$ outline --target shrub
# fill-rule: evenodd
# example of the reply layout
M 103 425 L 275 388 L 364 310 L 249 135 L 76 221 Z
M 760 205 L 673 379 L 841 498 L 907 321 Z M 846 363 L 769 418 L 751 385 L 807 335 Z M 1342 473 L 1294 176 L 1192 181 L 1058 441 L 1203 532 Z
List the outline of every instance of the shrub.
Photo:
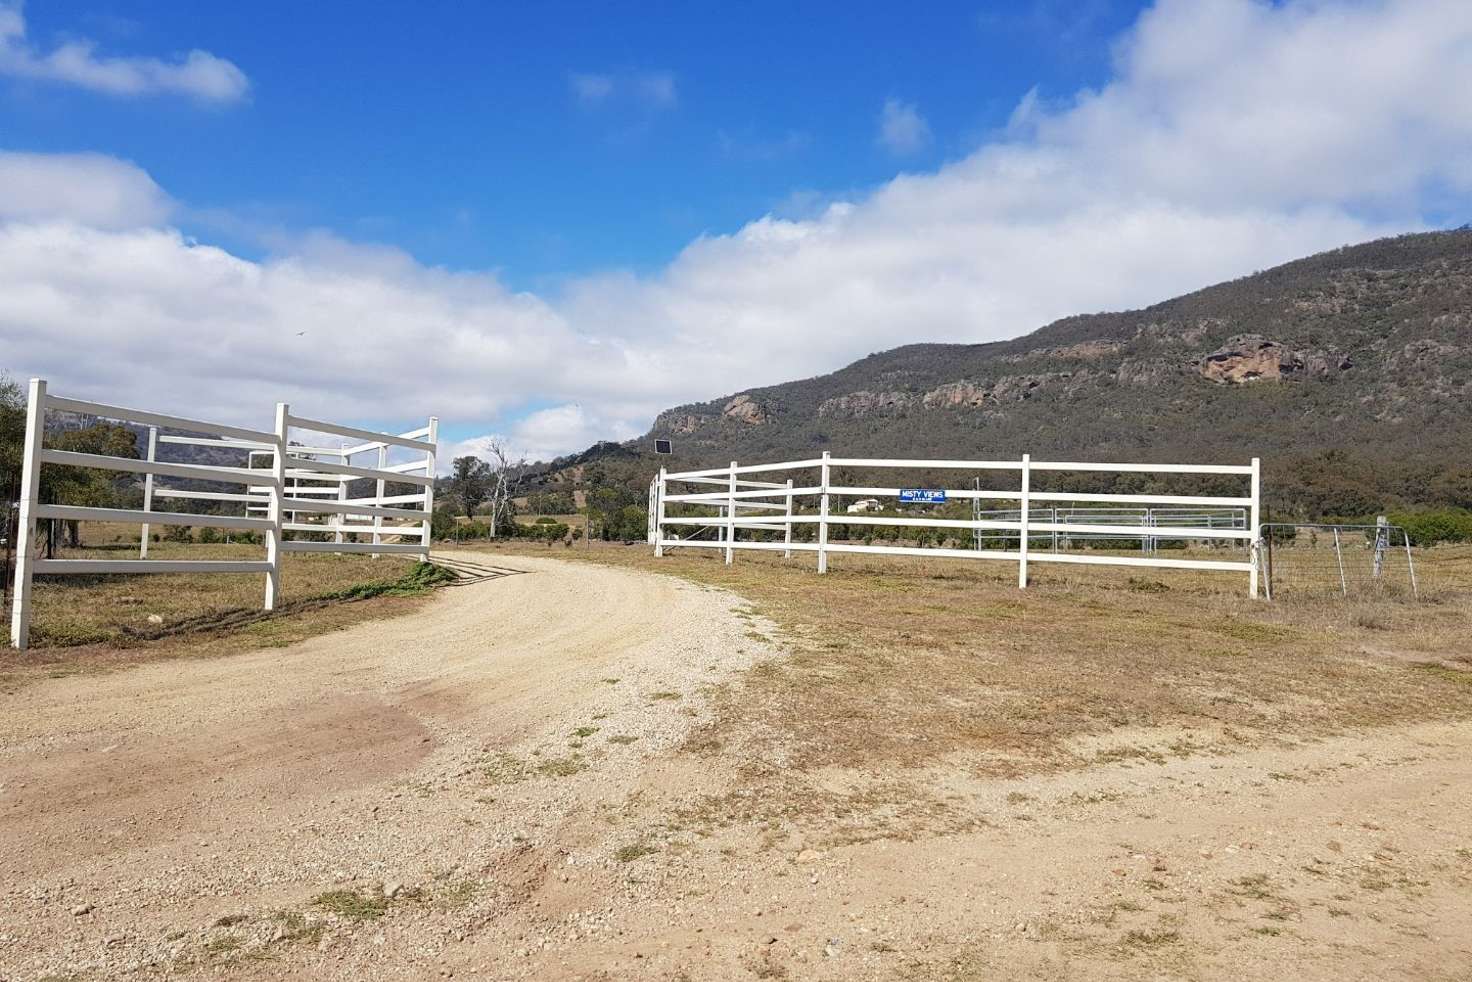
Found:
M 1457 507 L 1432 510 L 1393 513 L 1388 516 L 1390 523 L 1401 527 L 1414 545 L 1425 546 L 1443 542 L 1461 542 L 1472 541 L 1472 512 Z
M 453 537 L 455 530 L 455 524 L 454 517 L 448 509 L 436 509 L 431 516 L 431 532 L 433 539 L 442 540 Z

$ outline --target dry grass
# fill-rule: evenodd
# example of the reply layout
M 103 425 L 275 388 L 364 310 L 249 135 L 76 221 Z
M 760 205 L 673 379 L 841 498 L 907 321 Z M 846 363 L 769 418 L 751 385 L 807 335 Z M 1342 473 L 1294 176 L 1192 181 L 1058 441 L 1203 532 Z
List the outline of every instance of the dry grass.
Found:
M 93 576 L 37 577 L 33 590 L 32 641 L 35 646 L 86 644 L 123 644 L 170 632 L 179 625 L 211 620 L 229 621 L 232 614 L 260 612 L 264 591 L 264 574 L 172 575 L 149 574 L 136 576 Z M 355 587 L 392 584 L 414 565 L 409 558 L 393 556 L 287 554 L 282 557 L 280 600 L 287 605 L 346 593 Z M 60 550 L 58 559 L 96 558 L 122 560 L 137 558 L 137 529 L 123 534 L 116 525 L 84 523 L 84 547 Z M 150 544 L 150 559 L 263 559 L 264 545 L 182 543 L 165 541 Z
M 567 551 L 572 558 L 662 572 L 736 591 L 782 627 L 790 654 L 761 664 L 717 699 L 718 719 L 695 738 L 694 747 L 712 752 L 737 746 L 753 777 L 792 769 L 921 767 L 958 753 L 978 773 L 1008 774 L 1115 759 L 1143 763 L 1207 749 L 1189 738 L 1155 745 L 1109 744 L 1110 734 L 1165 729 L 1206 734 L 1219 746 L 1322 735 L 1346 729 L 1472 715 L 1472 619 L 1463 603 L 1326 602 L 1292 605 L 1249 601 L 1241 575 L 1161 570 L 1144 579 L 1130 569 L 1038 567 L 1034 588 L 1017 591 L 1014 566 L 842 555 L 821 578 L 811 569 L 811 556 L 784 561 L 776 555 L 744 553 L 728 568 L 713 551 L 675 553 L 656 561 L 646 547 L 592 545 Z
M 111 668 L 144 661 L 184 656 L 217 656 L 266 647 L 279 647 L 375 618 L 398 615 L 418 608 L 429 584 L 410 557 L 312 554 L 283 556 L 282 598 L 269 616 L 261 610 L 265 577 L 249 574 L 37 577 L 33 589 L 32 648 L 26 652 L 0 651 L 0 691 L 8 691 L 30 679 Z M 150 546 L 150 559 L 261 559 L 263 546 L 161 542 Z M 91 535 L 82 549 L 63 549 L 61 558 L 136 558 L 137 541 L 111 542 L 108 534 L 112 526 L 83 526 Z

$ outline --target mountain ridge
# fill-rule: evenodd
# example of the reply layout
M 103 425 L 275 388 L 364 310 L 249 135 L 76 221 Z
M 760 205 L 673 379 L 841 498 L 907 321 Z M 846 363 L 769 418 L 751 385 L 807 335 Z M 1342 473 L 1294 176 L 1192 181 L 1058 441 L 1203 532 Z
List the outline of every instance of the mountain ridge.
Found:
M 805 457 L 829 448 L 851 456 L 942 457 L 1034 457 L 1159 462 L 1241 463 L 1262 456 L 1269 496 L 1279 509 L 1303 515 L 1360 514 L 1393 504 L 1472 504 L 1472 229 L 1406 235 L 1330 250 L 1135 310 L 1067 316 L 1017 338 L 974 344 L 916 343 L 869 355 L 833 372 L 677 406 L 662 412 L 646 435 L 623 444 L 647 471 L 659 465 L 647 453 L 656 437 L 675 441 L 674 468 Z

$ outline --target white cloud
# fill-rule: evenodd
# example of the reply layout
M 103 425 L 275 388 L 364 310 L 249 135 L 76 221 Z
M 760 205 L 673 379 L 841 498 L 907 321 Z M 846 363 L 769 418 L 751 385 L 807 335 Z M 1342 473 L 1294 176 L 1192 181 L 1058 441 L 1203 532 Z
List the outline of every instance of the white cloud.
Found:
M 746 133 L 734 133 L 720 128 L 716 134 L 717 145 L 725 156 L 738 160 L 756 162 L 766 162 L 778 160 L 805 151 L 812 143 L 811 134 L 801 130 L 789 130 L 779 137 L 765 138 Z
M 66 219 L 96 228 L 111 229 L 156 225 L 166 220 L 172 211 L 172 202 L 146 172 L 133 164 L 98 154 L 46 154 L 0 152 L 0 221 Z
M 457 442 L 440 455 L 441 468 L 447 470 L 455 457 L 470 454 L 490 458 L 489 443 L 498 443 L 511 459 L 541 460 L 546 461 L 569 452 L 584 449 L 601 440 L 624 440 L 637 435 L 648 425 L 646 420 L 636 424 L 626 421 L 601 419 L 585 412 L 580 404 L 570 403 L 535 411 L 511 423 L 504 433 L 478 436 Z
M 613 92 L 613 80 L 609 75 L 575 73 L 569 76 L 569 83 L 573 93 L 580 102 L 586 105 L 597 105 L 607 99 Z
M 643 101 L 652 107 L 662 109 L 674 107 L 678 101 L 675 79 L 672 74 L 666 72 L 643 75 L 636 80 L 636 90 Z
M 429 270 L 398 251 L 320 238 L 261 263 L 188 242 L 177 232 L 85 217 L 12 214 L 0 222 L 0 365 L 17 374 L 47 374 L 58 390 L 81 396 L 265 425 L 265 406 L 281 398 L 314 416 L 403 426 L 434 412 L 451 428 L 499 432 L 537 457 L 581 449 L 597 438 L 639 433 L 663 407 L 828 371 L 869 352 L 917 340 L 975 342 L 1015 336 L 1065 314 L 1141 305 L 1328 247 L 1419 227 L 1449 193 L 1465 208 L 1472 196 L 1472 120 L 1461 101 L 1472 88 L 1472 5 L 1456 0 L 1366 4 L 1300 0 L 1271 6 L 1242 0 L 1164 0 L 1121 39 L 1112 81 L 1063 101 L 1033 96 L 997 140 L 934 173 L 901 176 L 860 199 L 830 204 L 802 221 L 763 217 L 732 234 L 698 239 L 656 276 L 609 274 L 581 279 L 555 300 L 508 291 L 494 276 Z
M 244 98 L 250 86 L 246 75 L 230 61 L 196 48 L 171 61 L 150 57 L 109 57 L 97 55 L 95 43 L 87 40 L 70 40 L 45 53 L 28 40 L 22 5 L 18 2 L 0 2 L 0 74 L 72 85 L 116 96 L 135 96 L 157 94 L 182 94 L 204 102 L 228 103 Z
M 887 98 L 880 113 L 877 141 L 894 155 L 912 155 L 924 149 L 931 141 L 930 126 L 915 106 L 895 98 Z
M 675 76 L 669 72 L 613 73 L 571 73 L 568 77 L 570 90 L 577 102 L 586 108 L 595 108 L 610 105 L 617 101 L 642 110 L 652 112 L 672 109 L 679 103 Z

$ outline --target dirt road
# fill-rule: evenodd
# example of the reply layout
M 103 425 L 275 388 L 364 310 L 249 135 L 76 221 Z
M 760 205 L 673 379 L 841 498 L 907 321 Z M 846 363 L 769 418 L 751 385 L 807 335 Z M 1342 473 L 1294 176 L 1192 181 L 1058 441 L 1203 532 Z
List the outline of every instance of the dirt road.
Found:
M 464 978 L 838 979 L 1143 978 L 1462 979 L 1472 964 L 1472 723 L 1441 723 L 1234 749 L 1228 741 L 1192 749 L 1176 733 L 1127 733 L 1134 746 L 1186 746 L 1180 753 L 1125 757 L 1080 770 L 1009 780 L 976 777 L 965 760 L 880 775 L 839 770 L 791 775 L 769 760 L 770 783 L 752 786 L 729 749 L 698 747 L 707 689 L 778 653 L 760 639 L 775 632 L 732 595 L 644 573 L 501 555 L 487 560 L 524 573 L 443 592 L 421 612 L 270 651 L 35 682 L 5 699 L 0 730 L 0 980 L 196 977 L 337 979 Z M 808 800 L 843 801 L 844 823 L 823 827 L 804 819 Z
M 37 682 L 8 697 L 0 718 L 0 839 L 0 978 L 86 977 L 215 966 L 232 953 L 275 937 L 272 974 L 298 962 L 309 977 L 326 951 L 353 946 L 313 920 L 335 908 L 312 902 L 321 894 L 403 884 L 401 899 L 436 925 L 401 956 L 418 961 L 464 932 L 468 911 L 494 911 L 507 881 L 485 873 L 517 866 L 570 818 L 601 802 L 620 802 L 645 762 L 683 739 L 700 708 L 700 686 L 723 679 L 761 654 L 735 598 L 670 579 L 546 561 L 489 559 L 523 573 L 441 592 L 422 612 L 313 639 L 287 648 L 213 660 L 184 660 Z M 591 828 L 583 837 L 593 842 L 609 830 Z

